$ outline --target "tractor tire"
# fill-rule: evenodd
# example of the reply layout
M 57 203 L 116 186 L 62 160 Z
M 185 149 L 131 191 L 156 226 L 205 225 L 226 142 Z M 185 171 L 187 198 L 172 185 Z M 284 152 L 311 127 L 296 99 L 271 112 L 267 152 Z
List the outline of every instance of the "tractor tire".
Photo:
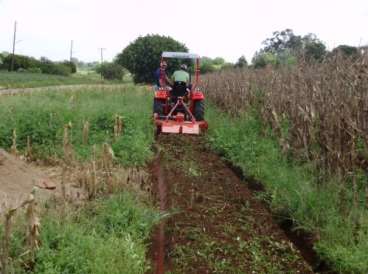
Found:
M 154 99 L 153 108 L 153 113 L 156 113 L 161 116 L 161 115 L 165 114 L 163 112 L 163 105 L 161 101 L 156 99 Z
M 202 100 L 195 102 L 194 108 L 194 112 L 193 114 L 196 120 L 199 121 L 203 121 L 204 119 L 205 110 L 204 101 Z

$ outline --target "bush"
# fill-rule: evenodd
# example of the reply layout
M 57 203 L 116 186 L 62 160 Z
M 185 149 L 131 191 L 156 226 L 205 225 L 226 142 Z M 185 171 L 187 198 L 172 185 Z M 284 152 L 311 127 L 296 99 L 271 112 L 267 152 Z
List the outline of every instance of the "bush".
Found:
M 268 52 L 264 52 L 260 53 L 256 53 L 255 57 L 253 58 L 252 62 L 255 68 L 263 68 L 267 66 L 268 65 L 276 65 L 278 64 L 278 60 L 276 55 Z
M 244 55 L 242 56 L 241 56 L 235 64 L 234 67 L 241 68 L 246 68 L 248 65 L 248 63 Z
M 14 58 L 14 70 L 16 71 L 20 69 L 22 69 L 26 70 L 31 68 L 40 67 L 40 61 L 32 57 L 25 56 L 21 55 L 15 55 Z M 13 57 L 13 56 L 14 55 L 10 54 L 3 58 L 1 68 L 10 70 Z
M 0 68 L 1 68 L 3 64 L 3 59 L 6 57 L 4 55 L 0 53 Z
M 77 67 L 75 63 L 70 61 L 66 61 L 62 62 L 63 65 L 69 67 L 72 74 L 76 73 L 77 71 Z
M 101 74 L 102 75 L 104 79 L 111 80 L 122 80 L 122 79 L 124 75 L 124 71 L 122 66 L 118 64 L 112 63 L 104 63 L 96 68 L 96 72 Z
M 26 70 L 26 72 L 33 73 L 42 73 L 41 68 L 37 67 L 33 68 L 30 68 Z
M 133 79 L 135 83 L 151 83 L 155 81 L 154 72 L 158 67 L 160 62 L 160 58 L 163 51 L 176 51 L 187 52 L 188 50 L 186 46 L 170 37 L 155 35 L 149 35 L 142 37 L 140 37 L 126 47 L 116 58 L 116 63 L 128 69 L 133 75 Z M 169 73 L 176 69 L 179 64 L 178 60 L 170 60 L 168 68 Z
M 56 63 L 51 61 L 46 58 L 42 57 L 41 60 L 41 64 L 40 66 L 42 73 L 49 74 L 66 76 L 70 75 L 72 72 L 72 71 L 71 67 L 62 63 Z
M 359 51 L 357 47 L 346 45 L 339 45 L 339 46 L 333 49 L 331 55 L 340 55 L 344 57 L 349 57 L 355 59 L 359 56 Z

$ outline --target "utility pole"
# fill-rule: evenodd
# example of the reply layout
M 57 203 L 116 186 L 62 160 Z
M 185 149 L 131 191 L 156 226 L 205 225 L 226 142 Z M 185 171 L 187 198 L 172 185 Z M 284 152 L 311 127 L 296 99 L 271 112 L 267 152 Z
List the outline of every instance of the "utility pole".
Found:
M 12 57 L 10 71 L 13 71 L 14 69 L 15 56 L 15 52 L 16 36 L 17 27 L 17 23 L 15 20 L 14 27 L 13 43 Z
M 100 64 L 102 67 L 103 63 L 103 51 L 107 49 L 105 48 L 99 48 L 100 52 L 100 54 L 101 62 L 100 60 L 101 64 Z M 103 80 L 102 68 L 101 71 L 101 79 Z
M 71 40 L 70 53 L 70 63 L 74 62 L 73 61 L 73 40 Z
M 99 48 L 100 51 L 101 65 L 103 64 L 103 51 L 107 49 L 105 48 Z

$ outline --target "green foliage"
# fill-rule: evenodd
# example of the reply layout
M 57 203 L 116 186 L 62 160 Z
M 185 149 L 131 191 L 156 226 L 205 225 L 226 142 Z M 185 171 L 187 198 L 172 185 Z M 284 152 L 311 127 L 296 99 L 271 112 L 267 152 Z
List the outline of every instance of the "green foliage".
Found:
M 264 52 L 260 53 L 256 53 L 256 55 L 254 56 L 252 61 L 254 68 L 263 68 L 267 66 L 268 65 L 277 65 L 278 63 L 278 59 L 276 55 L 270 52 Z
M 55 63 L 48 59 L 43 57 L 41 60 L 40 66 L 42 73 L 56 75 L 68 76 L 69 75 L 72 73 L 72 69 L 70 65 L 68 65 L 61 63 Z
M 117 273 L 136 274 L 144 274 L 150 268 L 146 258 L 146 246 L 145 242 L 149 237 L 152 226 L 157 223 L 160 217 L 158 213 L 145 205 L 127 191 L 108 198 L 99 199 L 86 205 L 80 210 L 76 210 L 63 217 L 59 213 L 52 210 L 41 219 L 41 240 L 42 244 L 36 255 L 36 262 L 31 273 L 44 274 L 62 273 L 77 274 L 93 273 L 98 274 L 112 274 Z M 12 252 L 14 256 L 13 267 L 16 273 L 26 273 L 22 264 L 22 256 L 18 256 L 24 252 L 14 238 L 12 245 Z
M 233 64 L 225 62 L 224 58 L 220 57 L 217 57 L 213 59 L 209 57 L 205 57 L 205 56 L 201 58 L 200 65 L 200 70 L 202 74 L 210 73 L 224 69 L 224 68 L 233 67 Z
M 42 73 L 41 69 L 38 67 L 32 67 L 34 68 L 30 68 L 23 72 L 36 73 Z M 18 72 L 20 72 L 19 69 Z
M 54 62 L 44 57 L 42 57 L 40 61 L 32 57 L 21 55 L 14 55 L 14 71 L 25 71 L 32 72 L 41 71 L 41 73 L 67 76 L 68 75 L 76 72 L 76 65 L 73 63 L 68 61 L 60 62 Z M 10 70 L 13 57 L 13 54 L 7 55 L 2 55 L 0 65 L 0 69 L 6 70 Z
M 5 55 L 1 53 L 0 53 L 0 68 L 1 70 L 3 65 L 3 61 L 5 57 Z
M 313 41 L 311 42 L 306 44 L 305 47 L 305 55 L 307 59 L 307 60 L 311 60 L 322 61 L 323 59 L 326 55 L 326 46 L 322 43 Z
M 63 65 L 70 68 L 70 72 L 73 74 L 77 72 L 77 67 L 75 63 L 70 61 L 66 61 L 62 62 Z
M 72 76 L 66 76 L 45 74 L 39 73 L 41 69 L 39 68 L 30 68 L 21 73 L 15 72 L 0 71 L 0 88 L 22 88 L 35 87 L 50 86 L 61 85 L 84 84 L 93 84 L 100 83 L 101 79 L 96 73 L 88 75 L 75 74 Z
M 235 64 L 235 67 L 240 68 L 246 68 L 248 65 L 248 63 L 245 57 L 246 56 L 241 56 Z
M 187 52 L 188 50 L 186 46 L 170 37 L 155 35 L 149 35 L 137 38 L 134 42 L 130 43 L 116 58 L 116 63 L 119 64 L 127 69 L 133 74 L 134 83 L 151 83 L 155 81 L 154 75 L 154 71 L 159 67 L 161 55 L 163 51 L 176 51 Z M 168 63 L 168 70 L 170 74 L 173 71 L 178 68 L 179 62 L 176 60 L 170 60 Z
M 202 74 L 204 74 L 216 71 L 216 67 L 212 59 L 208 57 L 202 57 L 201 59 L 200 66 L 200 70 Z
M 122 80 L 124 75 L 124 71 L 122 66 L 118 64 L 114 63 L 104 63 L 96 68 L 96 72 L 102 75 L 104 79 L 111 80 Z
M 274 32 L 272 37 L 266 39 L 263 43 L 263 48 L 254 55 L 253 62 L 254 66 L 259 68 L 268 65 L 266 64 L 289 65 L 296 63 L 298 58 L 304 58 L 308 61 L 322 61 L 327 53 L 325 45 L 317 38 L 315 34 L 308 34 L 304 36 L 297 35 L 290 29 L 284 29 L 286 30 Z M 266 54 L 271 54 L 275 56 L 277 60 L 274 62 L 267 62 Z
M 213 64 L 217 66 L 223 66 L 221 65 L 225 64 L 225 59 L 221 57 L 217 57 L 213 59 Z
M 22 55 L 14 55 L 14 69 L 16 71 L 19 69 L 24 69 L 26 70 L 32 68 L 40 67 L 40 61 L 32 57 L 30 57 Z M 13 57 L 13 55 L 9 54 L 3 58 L 1 69 L 8 70 L 10 70 Z
M 91 156 L 93 144 L 100 145 L 106 142 L 111 143 L 118 161 L 126 165 L 143 165 L 153 154 L 149 147 L 153 141 L 153 127 L 149 118 L 152 110 L 152 97 L 147 95 L 147 89 L 130 86 L 112 90 L 98 90 L 81 88 L 68 92 L 57 92 L 53 91 L 23 96 L 4 97 L 0 102 L 0 116 L 3 120 L 0 124 L 0 147 L 7 148 L 11 147 L 12 130 L 17 129 L 17 146 L 21 150 L 26 149 L 27 136 L 31 137 L 34 153 L 41 158 L 46 158 L 55 154 L 62 155 L 64 125 L 70 122 L 72 123 L 71 136 L 72 143 L 78 159 L 82 160 Z M 124 126 L 122 135 L 118 140 L 114 140 L 113 133 L 115 114 L 123 117 Z M 87 145 L 83 144 L 83 124 L 87 119 L 90 125 L 89 136 L 89 141 Z
M 267 193 L 263 196 L 269 203 L 272 209 L 277 215 L 292 219 L 297 227 L 313 233 L 317 233 L 320 239 L 316 243 L 316 249 L 320 256 L 326 259 L 340 273 L 368 273 L 368 267 L 366 263 L 368 259 L 368 214 L 365 207 L 364 186 L 358 193 L 358 204 L 354 206 L 353 199 L 354 195 L 351 189 L 341 182 L 336 182 L 332 179 L 324 184 L 318 184 L 318 175 L 310 165 L 302 165 L 289 162 L 283 155 L 278 144 L 270 132 L 265 136 L 262 123 L 255 112 L 250 112 L 238 118 L 232 118 L 209 107 L 207 113 L 207 118 L 210 124 L 215 125 L 209 128 L 208 138 L 214 149 L 223 155 L 235 165 L 241 168 L 244 173 L 264 183 Z M 365 175 L 357 181 L 366 181 Z
M 340 54 L 346 57 L 349 57 L 356 58 L 359 56 L 359 52 L 357 47 L 346 45 L 339 45 L 339 46 L 333 49 L 332 51 L 332 55 L 335 55 Z

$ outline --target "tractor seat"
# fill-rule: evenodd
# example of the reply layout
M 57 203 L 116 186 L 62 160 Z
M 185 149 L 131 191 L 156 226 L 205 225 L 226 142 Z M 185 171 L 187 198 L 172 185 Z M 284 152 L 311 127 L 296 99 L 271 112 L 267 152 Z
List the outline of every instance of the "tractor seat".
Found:
M 174 84 L 173 88 L 171 92 L 171 96 L 175 98 L 179 97 L 183 97 L 187 95 L 188 91 L 187 90 L 187 86 L 185 82 L 183 82 L 177 81 L 179 82 L 174 82 Z

